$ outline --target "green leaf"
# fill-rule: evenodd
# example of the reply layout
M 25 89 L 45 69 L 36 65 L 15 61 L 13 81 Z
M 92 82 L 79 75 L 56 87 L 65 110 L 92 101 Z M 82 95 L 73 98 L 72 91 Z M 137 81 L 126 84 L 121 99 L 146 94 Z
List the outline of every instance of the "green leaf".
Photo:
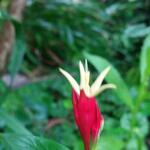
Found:
M 50 149 L 55 150 L 69 150 L 69 149 L 62 145 L 51 140 L 40 137 L 31 136 L 19 134 L 2 134 L 1 136 L 3 140 L 3 144 L 6 149 L 7 150 L 11 150 L 9 149 L 14 150 L 52 150 Z
M 125 144 L 122 139 L 117 137 L 119 136 L 115 136 L 114 138 L 114 135 L 103 135 L 105 136 L 101 136 L 98 143 L 97 148 L 97 150 L 115 150 L 113 149 L 118 150 L 122 150 L 124 148 Z
M 6 11 L 2 10 L 0 10 L 0 20 L 6 21 L 4 20 L 10 20 L 11 18 L 11 17 Z
M 148 123 L 148 119 L 141 113 L 137 113 L 135 117 L 136 123 L 136 125 L 133 129 L 132 120 L 132 114 L 128 113 L 128 114 L 126 113 L 122 116 L 121 121 L 121 127 L 125 130 L 130 132 L 132 129 L 133 134 L 142 139 L 142 138 L 144 139 L 148 133 L 148 128 L 149 130 Z
M 11 116 L 3 110 L 1 108 L 0 110 L 0 120 L 3 121 L 4 121 L 4 122 L 8 128 L 9 128 L 14 132 L 18 134 L 31 135 L 32 135 L 26 128 L 13 117 Z
M 13 20 L 12 21 L 15 28 L 16 34 L 15 32 L 16 37 L 13 49 L 13 52 L 11 56 L 9 64 L 8 69 L 11 75 L 12 79 L 13 79 L 16 74 L 19 70 L 21 66 L 23 59 L 24 56 L 26 51 L 26 46 L 24 36 L 22 29 L 22 25 L 19 23 Z
M 68 150 L 67 148 L 62 145 L 55 142 L 54 141 L 42 138 L 33 136 L 32 133 L 31 133 L 26 129 L 14 118 L 2 110 L 0 110 L 0 120 L 4 121 L 4 122 L 14 133 L 5 134 L 1 134 L 0 136 L 2 140 L 2 142 L 5 148 L 9 150 L 25 150 L 23 149 L 32 150 L 48 150 L 53 147 L 53 150 Z
M 140 59 L 140 67 L 141 79 L 141 83 L 148 84 L 145 82 L 148 82 L 148 79 L 150 75 L 150 34 L 149 34 L 144 41 L 144 45 L 143 43 Z
M 126 30 L 125 31 L 124 35 L 129 38 L 136 38 L 146 36 L 148 33 L 149 35 L 150 30 L 150 27 L 148 27 L 144 24 L 135 24 L 137 25 L 132 25 L 128 26 Z
M 131 97 L 127 86 L 119 73 L 116 68 L 111 65 L 107 60 L 99 56 L 93 55 L 86 53 L 85 52 L 85 56 L 89 61 L 99 72 L 103 71 L 106 67 L 111 66 L 111 70 L 110 71 L 106 77 L 106 80 L 107 82 L 115 84 L 118 87 L 116 88 L 118 89 L 114 90 L 120 99 L 121 100 L 131 109 L 133 108 L 132 98 Z

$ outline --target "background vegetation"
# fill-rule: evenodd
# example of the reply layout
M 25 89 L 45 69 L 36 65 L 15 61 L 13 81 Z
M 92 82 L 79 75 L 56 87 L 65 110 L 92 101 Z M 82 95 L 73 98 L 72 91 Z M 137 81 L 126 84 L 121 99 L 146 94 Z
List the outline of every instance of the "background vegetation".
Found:
M 150 145 L 149 132 L 150 120 L 149 121 L 150 112 L 150 20 L 149 16 L 150 4 L 149 0 L 85 0 L 27 0 L 16 7 L 17 0 L 0 0 L 0 69 L 1 73 L 0 84 L 0 150 L 21 150 L 25 149 L 32 150 L 65 150 L 69 149 L 74 150 L 78 150 L 83 149 L 81 138 L 74 122 L 72 109 L 71 96 L 71 88 L 58 71 L 58 67 L 62 67 L 71 72 L 74 77 L 79 79 L 78 61 L 88 59 L 93 80 L 106 66 L 111 65 L 112 69 L 105 81 L 117 84 L 117 90 L 113 91 L 109 90 L 97 97 L 98 102 L 105 119 L 105 125 L 100 137 L 99 145 L 98 149 L 107 150 L 148 150 Z M 16 11 L 20 9 L 19 15 Z

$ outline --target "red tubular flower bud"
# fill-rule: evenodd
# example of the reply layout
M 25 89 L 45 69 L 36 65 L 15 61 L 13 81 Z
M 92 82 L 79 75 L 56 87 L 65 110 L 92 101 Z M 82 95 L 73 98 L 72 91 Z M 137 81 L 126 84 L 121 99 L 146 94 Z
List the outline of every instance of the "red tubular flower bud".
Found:
M 80 133 L 84 143 L 85 150 L 90 150 L 90 141 L 91 137 L 94 143 L 96 142 L 99 135 L 99 132 L 103 122 L 103 118 L 100 112 L 100 110 L 96 101 L 94 97 L 89 98 L 89 97 L 86 96 L 84 91 L 82 90 L 80 91 L 80 95 L 77 94 L 73 88 L 72 93 L 72 98 L 74 113 L 74 117 L 77 125 L 80 131 Z
M 90 140 L 91 138 L 93 142 L 95 145 L 99 136 L 100 130 L 101 129 L 104 122 L 103 116 L 101 114 L 100 110 L 96 101 L 95 96 L 105 90 L 111 88 L 115 88 L 117 87 L 113 84 L 108 84 L 102 85 L 102 81 L 103 81 L 105 76 L 106 76 L 110 69 L 110 67 L 108 67 L 99 75 L 95 81 L 91 86 L 89 85 L 90 77 L 90 73 L 88 69 L 87 61 L 86 61 L 85 65 L 85 69 L 81 62 L 79 62 L 80 74 L 80 85 L 78 85 L 78 84 L 74 78 L 67 72 L 64 70 L 60 68 L 60 72 L 65 76 L 71 85 L 73 89 L 72 90 L 72 99 L 74 114 L 75 121 L 80 131 L 81 136 L 83 140 L 85 150 L 90 150 Z

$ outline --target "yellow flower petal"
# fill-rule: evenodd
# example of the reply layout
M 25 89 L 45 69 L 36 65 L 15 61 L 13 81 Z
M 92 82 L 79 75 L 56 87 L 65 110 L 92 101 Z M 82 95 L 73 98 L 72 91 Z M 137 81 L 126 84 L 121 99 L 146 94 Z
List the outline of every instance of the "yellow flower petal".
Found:
M 94 82 L 91 87 L 91 91 L 92 93 L 98 90 L 100 87 L 105 77 L 108 73 L 110 69 L 110 66 L 108 67 L 104 70 L 103 70 L 101 74 L 100 72 L 100 74 Z
M 92 93 L 91 91 L 91 95 L 94 96 L 95 96 L 103 92 L 104 90 L 109 89 L 116 89 L 116 85 L 112 84 L 105 84 L 103 85 L 97 90 Z
M 79 94 L 80 94 L 80 89 L 78 84 L 74 78 L 67 72 L 64 70 L 60 68 L 59 67 L 59 71 L 64 75 L 71 85 L 74 90 Z
M 80 73 L 80 88 L 83 89 L 85 88 L 85 72 L 84 67 L 81 61 L 79 61 L 79 65 Z

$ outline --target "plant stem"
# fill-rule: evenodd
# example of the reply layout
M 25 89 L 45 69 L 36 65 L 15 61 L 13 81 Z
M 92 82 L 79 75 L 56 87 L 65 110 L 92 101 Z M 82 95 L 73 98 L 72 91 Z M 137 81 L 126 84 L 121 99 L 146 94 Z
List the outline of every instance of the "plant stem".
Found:
M 136 133 L 133 132 L 135 132 L 134 129 L 137 125 L 137 114 L 140 108 L 140 106 L 142 102 L 144 99 L 145 91 L 145 87 L 146 89 L 145 85 L 142 84 L 140 87 L 139 93 L 137 97 L 134 109 L 132 111 L 132 118 L 131 122 L 132 126 L 131 131 L 131 136 Z M 139 136 L 138 138 L 137 136 L 138 140 L 137 138 L 138 142 L 138 150 L 142 150 L 142 145 L 141 147 L 142 143 L 141 145 L 142 142 Z

